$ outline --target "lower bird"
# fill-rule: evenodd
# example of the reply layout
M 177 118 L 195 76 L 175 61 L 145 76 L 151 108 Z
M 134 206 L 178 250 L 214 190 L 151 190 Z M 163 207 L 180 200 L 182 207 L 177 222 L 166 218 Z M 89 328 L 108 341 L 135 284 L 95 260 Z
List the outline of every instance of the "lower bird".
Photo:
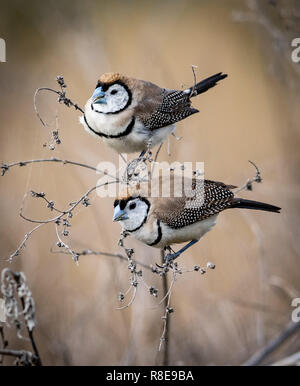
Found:
M 100 139 L 119 153 L 143 152 L 163 142 L 169 134 L 175 132 L 175 124 L 193 114 L 199 111 L 191 106 L 191 98 L 203 93 L 216 85 L 221 80 L 227 77 L 227 74 L 217 73 L 184 90 L 171 90 L 159 87 L 151 82 L 140 80 L 116 73 L 106 73 L 100 77 L 93 94 L 86 103 L 84 115 L 79 119 L 88 133 Z
M 173 253 L 168 253 L 165 258 L 167 263 L 174 260 L 186 250 L 193 245 L 216 224 L 219 213 L 226 209 L 236 208 L 258 210 L 279 213 L 281 208 L 269 204 L 236 197 L 232 191 L 235 186 L 209 180 L 190 179 L 187 185 L 185 179 L 185 188 L 180 197 L 174 191 L 174 175 L 171 179 L 172 188 L 168 197 L 164 197 L 160 189 L 160 194 L 155 197 L 151 197 L 151 187 L 153 183 L 126 188 L 126 191 L 115 200 L 113 220 L 121 223 L 123 230 L 149 246 L 168 249 Z M 189 242 L 177 252 L 172 252 L 170 245 L 185 242 Z M 161 178 L 158 183 L 163 184 Z

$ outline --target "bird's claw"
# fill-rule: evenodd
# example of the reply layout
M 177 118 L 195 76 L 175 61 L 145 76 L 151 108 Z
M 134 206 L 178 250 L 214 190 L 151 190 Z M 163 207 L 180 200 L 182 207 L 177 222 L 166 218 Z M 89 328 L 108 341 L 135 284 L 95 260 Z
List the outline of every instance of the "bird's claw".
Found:
M 165 260 L 165 264 L 167 265 L 169 264 L 179 256 L 177 253 L 170 253 L 166 255 L 164 259 Z

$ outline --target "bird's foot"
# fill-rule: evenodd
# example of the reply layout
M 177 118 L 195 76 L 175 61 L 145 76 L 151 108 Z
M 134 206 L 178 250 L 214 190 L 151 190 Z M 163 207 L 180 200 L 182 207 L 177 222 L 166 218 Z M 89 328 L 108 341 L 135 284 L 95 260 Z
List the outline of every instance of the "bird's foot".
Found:
M 144 157 L 146 153 L 146 150 L 145 150 L 141 152 L 137 159 L 137 161 L 140 161 L 144 159 L 146 157 Z
M 181 255 L 180 254 L 179 252 L 174 252 L 176 253 L 169 253 L 165 256 L 164 260 L 166 265 L 168 265 L 172 262 L 177 258 Z

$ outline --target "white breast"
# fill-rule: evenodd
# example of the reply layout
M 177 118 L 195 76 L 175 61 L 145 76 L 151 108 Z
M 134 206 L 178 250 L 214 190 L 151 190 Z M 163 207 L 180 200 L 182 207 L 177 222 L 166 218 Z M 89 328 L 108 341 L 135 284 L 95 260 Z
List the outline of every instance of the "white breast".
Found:
M 152 131 L 145 127 L 141 121 L 136 117 L 134 126 L 130 134 L 119 138 L 107 138 L 98 135 L 91 131 L 88 124 L 94 131 L 108 135 L 118 135 L 126 130 L 132 119 L 131 110 L 126 110 L 116 114 L 104 114 L 96 112 L 91 108 L 91 101 L 89 100 L 85 107 L 85 114 L 88 125 L 84 122 L 84 116 L 80 117 L 80 123 L 84 126 L 85 130 L 96 138 L 100 139 L 119 153 L 127 153 L 140 152 L 148 148 L 148 143 L 151 148 L 163 142 L 169 134 L 175 130 L 175 124 L 158 129 Z
M 161 244 L 164 245 L 176 244 L 185 242 L 190 241 L 195 239 L 199 239 L 207 233 L 216 223 L 218 215 L 214 215 L 206 219 L 184 227 L 183 228 L 175 229 L 170 228 L 169 225 L 161 224 L 163 237 L 162 238 Z
M 107 135 L 116 135 L 125 130 L 127 126 L 131 120 L 131 116 L 127 111 L 123 111 L 119 113 L 113 114 L 106 114 L 97 112 L 91 108 L 91 99 L 89 99 L 85 107 L 85 113 L 87 121 L 89 125 L 94 131 L 103 133 Z M 88 132 L 92 133 L 83 120 L 83 122 L 81 118 L 81 122 L 84 126 Z
M 182 228 L 176 229 L 171 228 L 167 225 L 161 222 L 160 224 L 162 233 L 161 241 L 152 246 L 158 248 L 162 248 L 166 246 L 174 244 L 178 244 L 196 239 L 200 239 L 204 235 L 216 224 L 218 214 L 201 221 L 197 222 L 191 225 L 186 226 Z M 156 240 L 158 233 L 158 227 L 156 221 L 151 225 L 146 223 L 142 228 L 137 231 L 132 233 L 135 238 L 143 242 L 143 243 L 150 244 Z

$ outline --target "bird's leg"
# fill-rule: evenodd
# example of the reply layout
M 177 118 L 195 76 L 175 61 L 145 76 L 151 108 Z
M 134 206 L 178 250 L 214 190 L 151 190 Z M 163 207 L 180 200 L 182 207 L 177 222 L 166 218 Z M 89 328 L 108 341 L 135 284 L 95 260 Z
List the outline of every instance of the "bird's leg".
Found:
M 152 158 L 151 160 L 152 154 L 152 150 L 151 152 L 152 144 L 152 138 L 150 138 L 147 143 L 147 151 L 148 153 L 146 159 L 150 161 L 151 162 L 152 162 Z
M 164 252 L 168 251 L 170 256 L 171 253 L 175 253 L 175 251 L 170 247 L 172 246 L 167 245 L 169 246 L 165 246 L 163 249 Z M 161 269 L 164 269 L 164 267 L 160 265 L 159 266 L 156 262 L 156 266 Z
M 175 251 L 170 247 L 172 246 L 165 246 L 164 249 L 164 251 L 169 251 L 170 254 L 171 252 L 175 253 Z
M 138 160 L 144 159 L 143 158 L 146 153 L 146 150 L 143 150 L 140 154 L 138 158 Z
M 200 240 L 196 239 L 191 241 L 178 251 L 174 253 L 170 253 L 165 256 L 165 263 L 167 264 L 173 261 L 177 258 L 186 250 L 199 241 Z

